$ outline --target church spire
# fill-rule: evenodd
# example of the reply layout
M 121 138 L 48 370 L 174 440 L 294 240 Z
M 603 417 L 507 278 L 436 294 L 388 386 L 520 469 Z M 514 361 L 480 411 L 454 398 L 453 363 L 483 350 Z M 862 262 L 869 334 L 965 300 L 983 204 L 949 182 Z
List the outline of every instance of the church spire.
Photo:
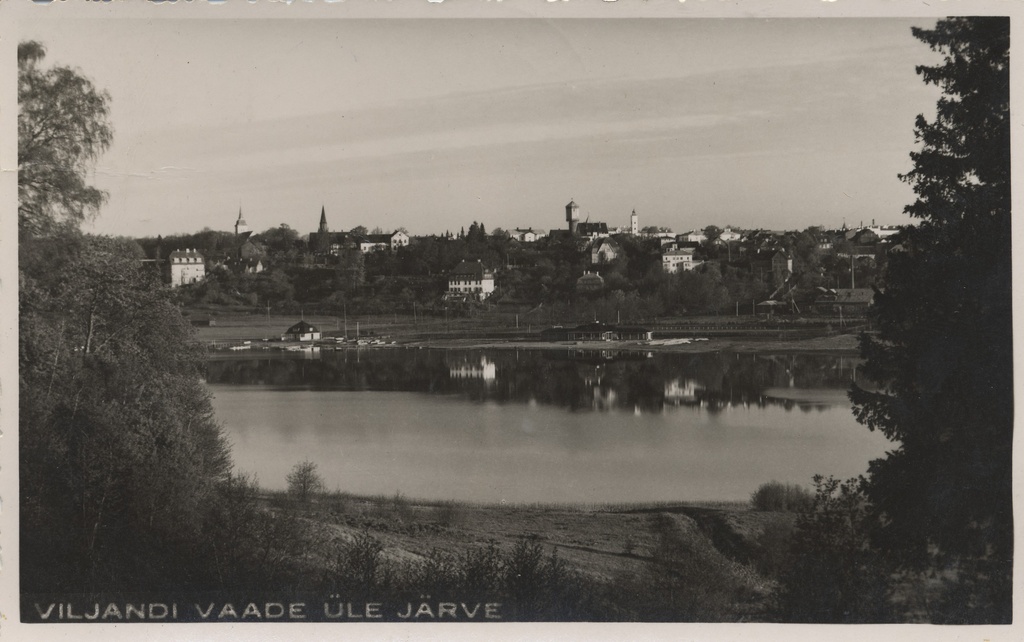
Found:
M 325 211 L 325 207 L 322 205 L 321 215 L 320 219 L 319 228 L 319 233 L 325 233 L 328 231 Z
M 238 217 L 235 224 L 235 234 L 237 235 L 242 234 L 249 231 L 249 227 L 243 217 L 242 209 L 240 205 Z

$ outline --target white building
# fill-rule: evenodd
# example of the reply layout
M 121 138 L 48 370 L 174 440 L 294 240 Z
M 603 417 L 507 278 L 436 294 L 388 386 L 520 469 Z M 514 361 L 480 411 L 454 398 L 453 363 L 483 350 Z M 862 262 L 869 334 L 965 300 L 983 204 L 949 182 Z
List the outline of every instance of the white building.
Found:
M 516 228 L 510 233 L 510 237 L 519 241 L 528 243 L 533 242 L 544 235 L 544 231 L 535 231 L 531 228 L 524 229 L 522 228 Z
M 396 252 L 399 247 L 407 247 L 409 244 L 409 237 L 405 232 L 398 230 L 393 233 L 390 238 L 390 245 L 392 250 Z
M 494 275 L 483 267 L 479 260 L 474 262 L 463 261 L 452 270 L 448 278 L 448 294 L 461 294 L 471 296 L 481 300 L 485 298 L 494 291 Z
M 694 250 L 691 248 L 666 250 L 662 255 L 662 263 L 663 271 L 667 273 L 674 273 L 691 270 L 700 265 L 702 263 L 694 260 Z
M 742 238 L 742 234 L 731 229 L 730 227 L 726 227 L 719 235 L 719 240 L 726 243 L 740 240 Z
M 876 225 L 873 224 L 866 228 L 874 233 L 881 239 L 883 239 L 896 234 L 902 230 L 902 226 L 887 225 L 889 226 L 881 225 Z
M 206 274 L 205 259 L 199 251 L 194 249 L 176 250 L 169 254 L 171 288 L 194 283 L 204 280 Z
M 409 245 L 409 239 L 408 235 L 401 231 L 397 231 L 391 234 L 371 234 L 365 237 L 359 239 L 358 243 L 360 251 L 365 254 L 371 252 L 385 250 L 389 249 L 396 252 L 399 247 L 405 247 Z

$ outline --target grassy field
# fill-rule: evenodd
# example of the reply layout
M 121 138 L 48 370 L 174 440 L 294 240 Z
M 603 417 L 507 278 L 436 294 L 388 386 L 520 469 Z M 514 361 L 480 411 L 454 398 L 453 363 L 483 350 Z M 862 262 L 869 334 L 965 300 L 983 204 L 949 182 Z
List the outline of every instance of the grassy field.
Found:
M 813 507 L 755 509 L 748 503 L 667 503 L 600 506 L 489 505 L 441 501 L 415 501 L 401 495 L 366 497 L 337 492 L 317 495 L 303 502 L 284 492 L 260 492 L 259 503 L 297 544 L 281 563 L 290 567 L 295 583 L 373 601 L 411 595 L 433 595 L 435 599 L 495 599 L 511 607 L 511 620 L 570 621 L 727 622 L 929 622 L 946 578 L 912 573 L 886 575 L 890 591 L 882 595 L 866 591 L 862 583 L 834 573 L 876 573 L 853 558 L 841 564 L 834 556 L 845 550 L 839 540 L 808 541 L 797 510 L 813 511 Z M 788 615 L 784 605 L 795 587 L 801 593 L 799 615 Z M 847 612 L 857 600 L 886 605 L 881 612 L 861 606 L 850 620 Z M 791 572 L 811 555 L 815 572 L 794 577 Z M 836 610 L 817 600 L 824 592 Z M 834 582 L 841 582 L 842 590 L 831 590 Z
M 761 562 L 766 534 L 792 530 L 796 518 L 792 513 L 756 512 L 743 503 L 699 504 L 646 504 L 598 507 L 482 505 L 448 502 L 419 502 L 402 497 L 357 497 L 341 493 L 327 494 L 305 503 L 296 501 L 283 492 L 264 495 L 264 501 L 271 510 L 299 513 L 316 531 L 320 550 L 337 550 L 369 536 L 381 544 L 382 565 L 391 565 L 393 574 L 442 559 L 461 560 L 469 551 L 491 549 L 508 554 L 523 540 L 540 545 L 546 557 L 554 553 L 570 574 L 582 579 L 581 585 L 617 587 L 640 595 L 652 577 L 671 567 L 674 581 L 692 597 L 685 619 L 708 621 L 764 620 L 776 584 Z M 331 559 L 306 560 L 315 569 L 331 563 Z

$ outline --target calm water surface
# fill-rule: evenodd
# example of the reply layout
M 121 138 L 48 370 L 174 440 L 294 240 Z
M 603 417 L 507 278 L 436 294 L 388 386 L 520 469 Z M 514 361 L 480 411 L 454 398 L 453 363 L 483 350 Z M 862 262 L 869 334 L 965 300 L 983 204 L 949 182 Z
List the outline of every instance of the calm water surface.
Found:
M 585 352 L 470 351 L 390 349 L 328 352 L 305 358 L 281 355 L 210 360 L 207 373 L 217 415 L 231 440 L 236 469 L 255 474 L 263 487 L 283 489 L 289 469 L 306 458 L 316 462 L 329 488 L 364 494 L 404 494 L 411 497 L 496 502 L 607 502 L 701 500 L 746 500 L 758 485 L 772 479 L 808 485 L 814 473 L 851 476 L 865 472 L 868 460 L 883 454 L 889 442 L 855 422 L 845 395 L 858 361 L 845 357 L 810 355 L 656 355 Z

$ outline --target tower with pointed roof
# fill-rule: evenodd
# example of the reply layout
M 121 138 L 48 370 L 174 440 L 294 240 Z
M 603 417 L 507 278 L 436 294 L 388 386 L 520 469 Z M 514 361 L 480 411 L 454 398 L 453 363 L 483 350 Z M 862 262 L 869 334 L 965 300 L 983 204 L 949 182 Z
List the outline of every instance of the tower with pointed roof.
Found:
M 321 253 L 329 253 L 331 246 L 331 234 L 329 230 L 326 217 L 325 206 L 321 205 L 321 213 L 318 230 L 309 235 L 309 243 L 310 247 L 314 252 Z
M 630 221 L 630 233 L 634 236 L 638 235 L 639 231 L 638 217 L 636 213 L 635 209 L 633 209 L 631 214 Z
M 240 206 L 238 217 L 234 226 L 236 236 L 244 233 L 250 231 L 250 229 L 247 224 L 243 217 L 242 210 Z

